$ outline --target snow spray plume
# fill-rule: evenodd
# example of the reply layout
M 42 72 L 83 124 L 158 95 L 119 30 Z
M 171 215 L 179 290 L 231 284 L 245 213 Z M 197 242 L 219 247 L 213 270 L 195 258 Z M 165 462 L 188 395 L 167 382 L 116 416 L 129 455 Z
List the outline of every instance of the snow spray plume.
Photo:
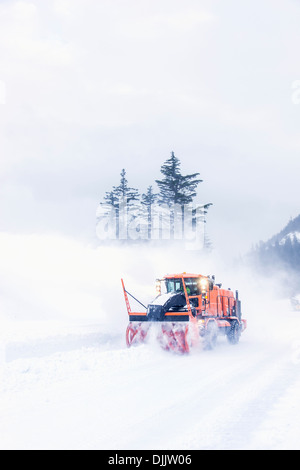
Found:
M 248 320 L 248 327 L 243 341 L 271 340 L 290 341 L 290 336 L 283 324 L 282 312 L 287 313 L 290 309 L 289 299 L 280 297 L 280 288 L 286 280 L 284 272 L 278 272 L 273 276 L 264 276 L 250 264 L 229 262 L 216 249 L 210 252 L 185 250 L 180 239 L 169 244 L 160 243 L 154 244 L 117 244 L 113 243 L 95 247 L 85 246 L 67 238 L 48 236 L 23 236 L 0 234 L 1 265 L 0 269 L 1 289 L 1 320 L 48 321 L 63 321 L 67 323 L 97 323 L 104 330 L 124 335 L 128 320 L 120 280 L 124 279 L 129 290 L 146 305 L 156 297 L 155 280 L 169 273 L 192 272 L 200 274 L 216 276 L 216 282 L 222 282 L 225 288 L 237 289 L 241 300 L 243 317 Z

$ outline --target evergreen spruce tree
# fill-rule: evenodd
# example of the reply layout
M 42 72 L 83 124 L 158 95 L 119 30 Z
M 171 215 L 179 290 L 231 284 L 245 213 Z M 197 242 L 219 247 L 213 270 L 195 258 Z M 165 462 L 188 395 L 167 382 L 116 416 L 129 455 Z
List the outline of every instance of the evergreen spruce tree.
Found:
M 131 188 L 128 185 L 128 181 L 126 177 L 126 172 L 123 168 L 120 174 L 121 178 L 120 183 L 118 186 L 114 186 L 113 191 L 114 195 L 118 198 L 120 203 L 122 202 L 128 205 L 133 205 L 133 203 L 138 201 L 139 199 L 139 193 L 137 189 Z
M 105 196 L 104 197 L 104 203 L 99 203 L 101 204 L 105 204 L 108 206 L 114 207 L 115 209 L 119 206 L 118 205 L 119 200 L 114 191 L 109 191 L 111 192 L 106 192 Z
M 116 220 L 116 238 L 127 238 L 127 228 L 132 218 L 136 217 L 138 212 L 138 208 L 137 204 L 139 200 L 139 193 L 137 189 L 129 187 L 125 169 L 122 169 L 120 175 L 121 177 L 119 186 L 113 186 L 113 189 L 105 194 L 104 201 L 101 205 L 106 208 L 107 214 L 112 208 L 115 212 Z
M 196 225 L 201 224 L 202 224 L 203 228 L 203 246 L 204 250 L 209 251 L 211 251 L 212 247 L 212 243 L 207 234 L 206 225 L 207 221 L 206 219 L 206 215 L 208 211 L 208 209 L 212 204 L 213 203 L 208 203 L 197 207 L 196 209 L 193 209 L 193 228 L 196 229 Z
M 118 202 L 118 198 L 113 191 L 106 192 L 102 202 L 100 202 L 97 211 L 97 226 L 99 231 L 99 235 L 102 240 L 105 232 L 109 231 L 111 239 L 118 238 L 118 226 L 117 222 L 118 218 L 118 209 L 119 207 Z
M 105 221 L 105 217 L 109 216 L 109 224 L 115 232 L 115 239 L 128 239 L 128 234 L 131 239 L 143 238 L 164 238 L 174 237 L 178 239 L 183 238 L 190 230 L 195 231 L 197 223 L 205 222 L 205 215 L 210 204 L 202 205 L 194 208 L 190 206 L 197 194 L 196 190 L 201 180 L 198 172 L 182 176 L 179 159 L 171 151 L 171 157 L 165 161 L 160 170 L 162 175 L 161 180 L 156 180 L 159 190 L 157 195 L 153 190 L 152 184 L 148 187 L 146 192 L 140 197 L 138 189 L 129 187 L 125 169 L 120 172 L 121 179 L 118 186 L 113 186 L 112 190 L 105 193 L 104 200 L 99 205 L 99 220 Z M 210 243 L 205 233 L 204 245 L 208 247 Z M 155 217 L 155 223 L 152 222 Z
M 175 204 L 183 205 L 191 203 L 196 195 L 196 189 L 199 183 L 204 180 L 197 179 L 198 173 L 182 176 L 180 169 L 180 161 L 172 151 L 170 158 L 161 166 L 161 172 L 165 177 L 161 180 L 155 180 L 160 190 L 159 197 L 159 202 L 166 204 L 171 207 Z
M 181 165 L 179 159 L 175 156 L 174 152 L 171 152 L 171 157 L 162 165 L 160 170 L 164 177 L 162 180 L 155 180 L 160 190 L 159 195 L 159 204 L 166 204 L 170 209 L 170 219 L 171 237 L 174 237 L 175 219 L 175 213 L 174 215 L 175 205 L 180 206 L 181 210 L 181 230 L 184 234 L 184 206 L 190 204 L 196 195 L 196 189 L 199 183 L 203 181 L 203 180 L 197 178 L 200 173 L 195 173 L 185 176 L 181 174 L 180 165 Z
M 153 208 L 157 200 L 157 196 L 158 195 L 153 192 L 152 185 L 151 185 L 147 188 L 147 192 L 144 194 L 142 194 L 142 202 L 141 200 L 142 205 L 146 208 L 147 215 L 147 219 L 148 239 L 151 239 L 152 225 Z

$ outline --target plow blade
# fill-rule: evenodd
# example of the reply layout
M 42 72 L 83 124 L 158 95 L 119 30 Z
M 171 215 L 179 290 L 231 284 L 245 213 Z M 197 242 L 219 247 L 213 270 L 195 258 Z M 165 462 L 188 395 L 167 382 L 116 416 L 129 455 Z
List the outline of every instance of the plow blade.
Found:
M 147 307 L 135 297 L 126 290 L 123 280 L 121 279 L 129 319 L 129 323 L 126 330 L 126 343 L 128 347 L 144 343 L 149 339 L 150 333 L 164 350 L 182 354 L 189 353 L 191 345 L 197 344 L 199 335 L 197 327 L 197 323 L 190 306 L 187 296 L 181 292 L 177 293 L 170 293 L 166 295 L 160 295 L 150 304 Z M 128 296 L 132 297 L 138 303 L 145 308 L 145 311 L 139 312 L 133 312 L 131 309 Z
M 150 329 L 155 333 L 155 338 L 161 348 L 167 351 L 170 351 L 181 354 L 189 353 L 190 349 L 189 342 L 189 323 L 169 322 L 154 322 L 155 328 L 151 329 L 152 322 L 148 322 L 144 321 L 140 322 L 131 321 L 127 326 L 126 335 L 126 343 L 128 347 L 144 343 L 148 340 Z
M 189 328 L 188 324 L 170 323 L 161 323 L 161 332 L 158 337 L 158 340 L 162 348 L 168 351 L 171 351 L 182 354 L 189 353 L 189 347 L 188 336 Z
M 129 323 L 126 330 L 126 343 L 128 347 L 132 346 L 133 345 L 137 345 L 145 342 L 148 332 L 149 328 L 149 324 L 145 322 L 135 322 L 135 321 Z

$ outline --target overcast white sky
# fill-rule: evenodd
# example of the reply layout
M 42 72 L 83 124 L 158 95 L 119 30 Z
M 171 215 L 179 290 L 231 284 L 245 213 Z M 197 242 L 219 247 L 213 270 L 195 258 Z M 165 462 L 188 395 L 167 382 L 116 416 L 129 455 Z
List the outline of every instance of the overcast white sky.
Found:
M 199 186 L 199 201 L 213 203 L 208 219 L 208 231 L 214 246 L 243 252 L 261 239 L 267 239 L 300 213 L 300 106 L 293 97 L 293 83 L 300 78 L 300 2 L 296 0 L 37 0 L 28 1 L 0 0 L 0 144 L 0 231 L 24 233 L 58 232 L 82 237 L 94 232 L 96 209 L 105 192 L 118 183 L 121 169 L 126 168 L 129 184 L 143 191 L 160 176 L 159 168 L 172 152 L 182 161 L 182 173 L 199 172 L 204 182 Z

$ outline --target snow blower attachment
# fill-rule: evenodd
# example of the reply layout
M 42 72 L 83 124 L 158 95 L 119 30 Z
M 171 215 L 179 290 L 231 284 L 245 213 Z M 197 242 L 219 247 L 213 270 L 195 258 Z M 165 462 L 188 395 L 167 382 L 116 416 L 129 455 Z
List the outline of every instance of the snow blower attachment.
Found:
M 168 275 L 156 281 L 157 297 L 147 307 L 125 289 L 123 279 L 121 279 L 129 320 L 126 332 L 126 342 L 128 347 L 145 342 L 148 338 L 151 327 L 155 326 L 155 334 L 163 349 L 169 350 L 180 353 L 188 353 L 191 347 L 202 342 L 205 349 L 210 349 L 214 347 L 219 334 L 226 335 L 228 340 L 231 344 L 237 344 L 241 334 L 247 326 L 246 320 L 242 319 L 241 306 L 237 290 L 235 296 L 232 291 L 223 289 L 221 284 L 215 284 L 215 278 L 196 274 L 181 273 L 183 274 Z M 132 312 L 129 301 L 128 295 L 136 301 L 145 309 L 141 312 Z M 166 291 L 162 294 L 162 283 Z

